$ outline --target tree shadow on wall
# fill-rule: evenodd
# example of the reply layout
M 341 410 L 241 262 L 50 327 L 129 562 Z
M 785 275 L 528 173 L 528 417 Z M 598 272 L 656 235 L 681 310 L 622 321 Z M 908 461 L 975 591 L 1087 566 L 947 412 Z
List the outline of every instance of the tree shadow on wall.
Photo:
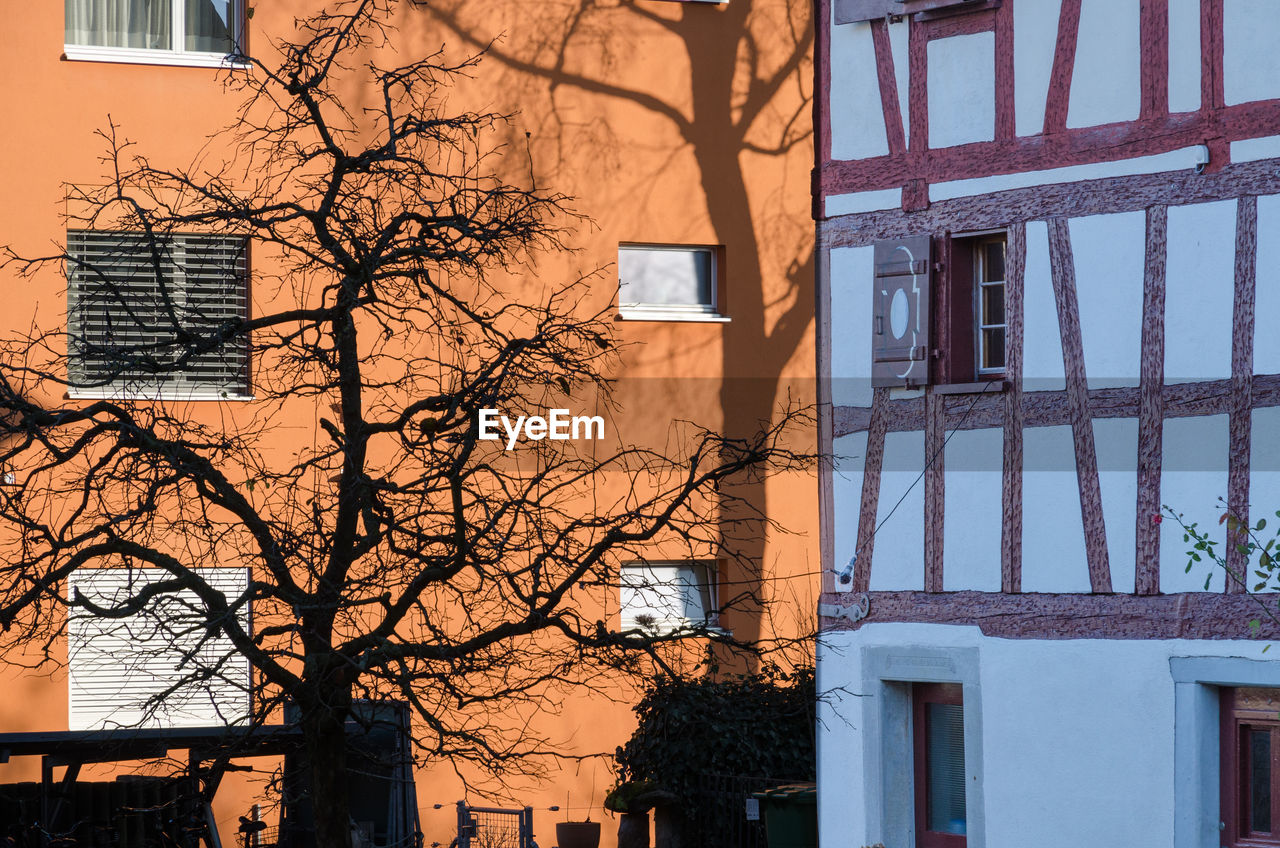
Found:
M 813 403 L 813 382 L 784 375 L 812 373 L 813 229 L 809 204 L 809 180 L 812 164 L 812 15 L 809 0 L 734 0 L 726 5 L 648 0 L 571 0 L 531 3 L 520 0 L 439 0 L 408 25 L 431 35 L 487 51 L 482 96 L 497 96 L 496 109 L 516 114 L 507 141 L 519 149 L 529 144 L 534 179 L 579 198 L 580 210 L 608 233 L 635 233 L 634 241 L 648 241 L 654 219 L 702 233 L 711 232 L 727 250 L 727 325 L 717 350 L 693 353 L 720 358 L 714 395 L 726 435 L 750 432 L 788 398 Z M 736 564 L 722 578 L 723 597 L 758 599 L 755 614 L 736 614 L 731 627 L 743 639 L 770 638 L 763 605 L 770 597 L 791 606 L 810 594 L 788 580 L 770 580 L 764 536 L 771 510 L 764 479 L 741 480 L 720 510 L 762 516 L 753 538 L 733 540 Z M 593 268 L 613 261 L 613 256 L 600 253 L 583 257 Z M 808 561 L 788 564 L 793 571 L 814 572 L 817 568 Z M 798 622 L 810 611 L 792 610 Z M 682 200 L 672 188 L 686 186 Z

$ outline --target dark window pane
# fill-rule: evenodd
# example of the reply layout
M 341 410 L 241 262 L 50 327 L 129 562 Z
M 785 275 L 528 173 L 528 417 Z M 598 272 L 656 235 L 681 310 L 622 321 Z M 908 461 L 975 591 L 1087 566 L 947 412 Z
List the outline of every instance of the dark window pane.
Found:
M 929 831 L 964 835 L 966 830 L 964 735 L 963 730 L 963 705 L 927 703 L 925 707 L 926 726 L 927 804 L 926 826 Z
M 1271 733 L 1269 728 L 1248 730 L 1247 735 L 1248 739 L 1249 817 L 1249 828 L 1252 833 L 1268 833 L 1272 832 L 1271 814 Z
M 1004 285 L 987 285 L 982 287 L 982 293 L 981 300 L 982 306 L 981 323 L 988 326 L 1005 324 L 1004 295 Z
M 982 282 L 1001 281 L 1005 280 L 1005 266 L 1004 262 L 1005 248 L 1004 239 L 987 242 L 982 246 L 983 254 L 983 267 Z
M 982 354 L 980 366 L 982 370 L 995 369 L 1003 369 L 1005 365 L 1005 329 L 1001 327 L 982 331 Z

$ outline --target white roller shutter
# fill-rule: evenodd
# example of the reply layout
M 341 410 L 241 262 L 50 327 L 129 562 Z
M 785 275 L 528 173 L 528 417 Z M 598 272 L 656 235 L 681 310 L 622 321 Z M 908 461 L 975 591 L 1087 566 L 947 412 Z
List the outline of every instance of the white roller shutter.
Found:
M 154 600 L 146 612 L 116 620 L 91 615 L 82 609 L 73 610 L 68 625 L 69 654 L 70 730 L 110 728 L 120 726 L 185 727 L 227 724 L 248 714 L 250 673 L 247 659 L 233 653 L 230 641 L 220 636 L 199 645 L 204 629 L 196 596 L 190 592 Z M 136 593 L 141 586 L 167 576 L 160 568 L 79 570 L 69 580 L 69 588 L 102 607 Z M 207 582 L 232 599 L 247 589 L 250 572 L 244 568 L 202 568 L 195 571 Z M 169 696 L 149 715 L 146 702 L 198 667 L 214 667 L 221 663 L 217 677 L 189 686 Z M 192 660 L 184 657 L 198 648 Z

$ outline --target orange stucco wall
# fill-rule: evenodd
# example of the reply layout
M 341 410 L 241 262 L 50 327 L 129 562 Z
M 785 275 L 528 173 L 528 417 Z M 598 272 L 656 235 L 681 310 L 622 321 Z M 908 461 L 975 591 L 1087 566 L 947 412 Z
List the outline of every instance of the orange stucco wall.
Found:
M 602 269 L 592 294 L 601 309 L 615 301 L 617 244 L 631 242 L 723 245 L 723 323 L 618 322 L 616 335 L 624 342 L 617 426 L 624 436 L 653 437 L 677 417 L 742 433 L 786 398 L 813 402 L 812 222 L 810 216 L 812 30 L 808 0 L 731 0 L 725 5 L 664 0 L 528 2 L 524 0 L 441 0 L 428 9 L 402 9 L 398 50 L 412 56 L 441 46 L 458 57 L 492 41 L 489 57 L 451 96 L 450 108 L 489 108 L 513 115 L 505 131 L 512 151 L 505 168 L 574 197 L 573 207 L 588 219 L 571 238 L 577 252 L 540 256 L 533 288 Z M 36 253 L 63 239 L 64 185 L 101 183 L 102 130 L 110 120 L 154 162 L 188 163 L 202 149 L 216 159 L 219 141 L 207 137 L 230 120 L 238 100 L 209 69 L 64 60 L 62 3 L 50 0 L 12 10 L 0 71 L 8 117 L 0 128 L 0 241 Z M 772 477 L 742 492 L 792 534 L 767 533 L 752 552 L 761 574 L 727 574 L 775 602 L 768 614 L 723 622 L 738 633 L 788 636 L 812 630 L 818 571 L 816 481 L 808 472 Z M 605 821 L 606 843 L 616 828 L 599 806 L 613 780 L 608 756 L 552 763 L 544 780 L 510 778 L 468 797 L 535 807 L 539 844 L 554 845 L 552 805 Z M 569 696 L 537 721 L 537 727 L 575 757 L 610 752 L 630 735 L 634 689 L 620 681 L 614 693 Z M 15 663 L 1 670 L 0 731 L 66 729 L 66 681 L 57 671 L 37 676 Z M 0 274 L 6 327 L 65 321 L 65 281 L 53 270 L 21 282 L 8 269 Z M 466 791 L 450 763 L 425 763 L 417 777 L 426 843 L 448 844 L 453 835 L 453 803 Z M 250 47 L 262 55 L 266 33 L 283 33 L 313 0 L 255 2 Z M 219 798 L 218 815 L 226 838 L 258 789 L 251 781 L 229 781 Z M 315 410 L 304 407 L 277 436 L 282 444 L 314 437 Z M 35 778 L 38 764 L 16 760 L 0 769 L 0 781 Z M 207 415 L 237 414 L 235 404 L 209 404 Z M 605 614 L 617 614 L 616 594 L 604 599 Z M 797 436 L 812 450 L 812 433 Z

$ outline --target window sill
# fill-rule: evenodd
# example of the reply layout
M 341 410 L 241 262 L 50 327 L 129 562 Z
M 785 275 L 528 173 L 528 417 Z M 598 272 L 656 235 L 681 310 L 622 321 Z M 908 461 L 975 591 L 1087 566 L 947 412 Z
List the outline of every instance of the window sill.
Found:
M 714 323 L 728 323 L 732 320 L 728 316 L 717 313 L 671 311 L 644 309 L 628 309 L 619 309 L 615 320 L 622 321 L 640 321 Z
M 136 392 L 116 391 L 69 391 L 63 396 L 67 400 L 115 400 L 138 401 L 187 402 L 243 402 L 257 400 L 254 394 L 244 394 L 168 391 L 153 392 L 141 391 Z
M 646 626 L 633 621 L 623 621 L 620 628 L 622 632 L 633 631 L 639 631 L 651 636 L 669 636 L 679 634 L 692 638 L 705 638 L 716 637 L 731 638 L 733 633 L 717 624 L 710 624 L 704 625 L 685 620 L 680 622 L 667 621 Z
M 227 54 L 192 52 L 178 52 L 156 49 L 103 47 L 65 44 L 63 58 L 67 61 L 78 61 L 194 67 L 234 70 L 250 68 L 250 64 L 245 60 L 235 61 Z
M 987 381 L 978 381 L 966 383 L 935 385 L 932 390 L 936 394 L 967 394 L 1004 393 L 1008 388 L 1008 382 L 1002 375 Z

